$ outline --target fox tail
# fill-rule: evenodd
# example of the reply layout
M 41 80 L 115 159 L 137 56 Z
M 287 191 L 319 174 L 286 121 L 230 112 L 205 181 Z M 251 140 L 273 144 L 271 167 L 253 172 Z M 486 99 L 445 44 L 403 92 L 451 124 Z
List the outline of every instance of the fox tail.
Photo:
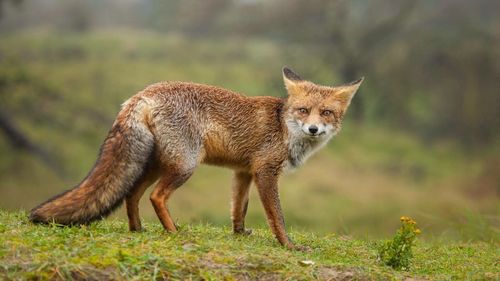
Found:
M 93 168 L 83 181 L 77 186 L 50 199 L 31 210 L 29 218 L 34 223 L 48 223 L 53 222 L 64 225 L 85 224 L 106 217 L 119 206 L 138 180 L 142 177 L 153 154 L 154 142 L 153 136 L 147 124 L 149 107 L 146 102 L 139 97 L 133 97 L 124 104 L 100 150 L 99 156 Z

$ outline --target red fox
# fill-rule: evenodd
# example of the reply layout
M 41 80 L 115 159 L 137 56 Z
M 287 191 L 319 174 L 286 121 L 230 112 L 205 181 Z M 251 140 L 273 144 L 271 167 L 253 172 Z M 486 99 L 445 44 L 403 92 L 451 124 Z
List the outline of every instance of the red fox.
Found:
M 193 173 L 197 165 L 201 163 L 228 167 L 234 170 L 234 180 L 232 191 L 231 215 L 234 233 L 249 234 L 244 225 L 250 184 L 255 183 L 267 217 L 271 230 L 281 244 L 291 249 L 296 248 L 286 233 L 278 192 L 278 178 L 284 171 L 296 168 L 340 131 L 342 120 L 352 98 L 362 82 L 363 78 L 345 85 L 334 87 L 321 86 L 302 79 L 286 66 L 283 70 L 284 83 L 288 94 L 287 98 L 269 97 L 247 97 L 219 87 L 183 82 L 164 82 L 151 85 L 138 93 L 125 102 L 100 150 L 98 159 L 89 174 L 79 185 L 41 204 L 31 211 L 30 220 L 36 223 L 54 222 L 62 225 L 85 224 L 106 217 L 125 200 L 130 232 L 141 230 L 138 203 L 147 188 L 158 180 L 149 198 L 158 217 L 166 231 L 175 232 L 176 228 L 167 207 L 168 199 Z

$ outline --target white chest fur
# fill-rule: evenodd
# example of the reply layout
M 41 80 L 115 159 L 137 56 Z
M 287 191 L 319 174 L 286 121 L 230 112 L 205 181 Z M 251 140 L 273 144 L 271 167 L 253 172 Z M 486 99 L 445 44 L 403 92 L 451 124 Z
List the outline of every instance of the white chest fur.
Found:
M 289 131 L 288 154 L 288 158 L 284 166 L 285 172 L 291 171 L 299 167 L 315 152 L 321 148 L 331 139 L 332 135 L 326 137 L 325 135 L 314 138 L 307 136 L 299 131 L 295 131 L 291 130 Z

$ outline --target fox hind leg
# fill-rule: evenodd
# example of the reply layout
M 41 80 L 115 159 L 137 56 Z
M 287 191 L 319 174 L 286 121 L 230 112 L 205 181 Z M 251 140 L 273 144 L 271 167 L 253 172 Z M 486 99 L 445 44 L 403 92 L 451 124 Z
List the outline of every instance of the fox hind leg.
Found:
M 153 114 L 152 124 L 151 128 L 155 139 L 155 145 L 157 149 L 161 176 L 159 181 L 151 194 L 150 199 L 156 213 L 165 230 L 172 232 L 177 230 L 168 210 L 167 205 L 168 200 L 175 190 L 187 181 L 192 174 L 199 161 L 202 147 L 202 133 L 199 125 L 192 121 L 182 107 L 169 107 L 157 114 Z
M 248 199 L 249 191 L 252 179 L 252 175 L 248 173 L 244 172 L 235 172 L 233 183 L 232 192 L 231 215 L 233 226 L 233 230 L 235 234 L 242 234 L 247 235 L 251 234 L 251 230 L 246 230 L 244 224 L 245 217 L 247 212 L 249 197 Z
M 142 229 L 139 213 L 139 207 L 138 207 L 140 199 L 143 195 L 146 189 L 154 183 L 158 178 L 158 169 L 155 167 L 151 167 L 148 171 L 138 183 L 134 187 L 132 191 L 126 198 L 126 204 L 127 214 L 129 222 L 129 231 L 141 231 Z
M 179 187 L 186 182 L 193 173 L 194 167 L 193 168 L 185 169 L 172 168 L 168 169 L 166 174 L 160 178 L 160 180 L 154 189 L 150 197 L 151 202 L 158 217 L 164 228 L 169 232 L 176 232 L 177 229 L 172 219 L 169 211 L 167 205 L 168 200 L 175 190 Z

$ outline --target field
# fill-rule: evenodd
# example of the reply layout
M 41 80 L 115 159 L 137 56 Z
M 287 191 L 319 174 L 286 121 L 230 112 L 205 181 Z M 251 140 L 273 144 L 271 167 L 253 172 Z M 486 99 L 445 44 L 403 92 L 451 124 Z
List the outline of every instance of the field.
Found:
M 208 280 L 312 280 L 495 280 L 500 279 L 498 262 L 500 255 L 498 247 L 485 242 L 452 242 L 448 241 L 418 242 L 414 250 L 414 259 L 411 268 L 406 271 L 396 271 L 377 262 L 376 248 L 379 241 L 370 239 L 355 239 L 349 236 L 331 234 L 318 236 L 309 232 L 292 231 L 291 236 L 298 244 L 311 246 L 311 252 L 288 251 L 279 246 L 267 229 L 254 229 L 254 233 L 249 237 L 234 236 L 228 227 L 217 227 L 207 224 L 181 224 L 179 233 L 165 234 L 159 224 L 145 224 L 146 232 L 130 233 L 124 221 L 116 220 L 102 222 L 85 227 L 36 226 L 28 222 L 26 213 L 2 212 L 0 214 L 0 279 L 5 280 L 110 280 L 156 280 L 160 279 L 179 280 L 201 279 Z
M 345 1 L 317 0 L 248 0 L 160 1 L 0 0 L 0 280 L 408 280 L 500 280 L 500 62 L 500 1 L 365 0 Z M 296 171 L 280 176 L 279 191 L 286 229 L 293 241 L 311 250 L 303 252 L 284 250 L 272 235 L 256 188 L 252 185 L 245 226 L 254 230 L 251 236 L 232 235 L 230 208 L 232 170 L 200 164 L 190 179 L 173 194 L 167 205 L 180 232 L 174 234 L 164 232 L 149 200 L 151 187 L 140 201 L 140 216 L 146 231 L 129 233 L 125 208 L 121 206 L 107 218 L 85 226 L 35 225 L 28 221 L 30 210 L 48 199 L 78 185 L 93 166 L 118 112 L 125 101 L 152 83 L 163 81 L 184 81 L 215 85 L 249 96 L 271 96 L 287 98 L 282 75 L 284 65 L 306 80 L 325 86 L 337 86 L 365 77 L 344 118 L 340 134 Z M 404 266 L 411 256 L 413 250 L 411 267 Z
M 282 65 L 294 65 L 294 57 L 302 55 L 302 48 L 286 47 L 297 55 L 291 56 L 276 42 L 244 39 L 224 41 L 188 38 L 173 34 L 160 37 L 148 32 L 127 31 L 126 35 L 115 30 L 75 35 L 41 30 L 4 36 L 0 48 L 0 71 L 3 109 L 26 135 L 48 151 L 64 169 L 63 175 L 59 176 L 33 156 L 21 150 L 13 150 L 5 139 L 0 138 L 0 208 L 7 210 L 28 210 L 45 199 L 78 183 L 93 165 L 100 145 L 123 101 L 152 82 L 167 80 L 185 80 L 218 85 L 249 95 L 284 95 L 280 71 Z M 350 120 L 349 114 L 341 134 L 297 172 L 283 177 L 280 189 L 287 225 L 293 229 L 311 231 L 324 235 L 345 234 L 360 238 L 380 238 L 391 234 L 400 215 L 410 215 L 419 221 L 425 233 L 424 239 L 440 239 L 498 241 L 498 174 L 500 146 L 496 144 L 466 152 L 453 140 L 426 142 L 412 133 L 393 129 L 369 119 L 362 124 Z M 229 226 L 230 171 L 213 167 L 201 167 L 195 174 L 173 197 L 171 205 L 173 216 L 181 223 L 208 223 L 218 226 Z M 319 61 L 311 61 L 308 65 L 299 64 L 297 68 L 319 83 L 341 83 L 335 80 L 336 75 Z M 266 222 L 256 194 L 253 189 L 247 223 L 251 226 L 264 227 Z M 148 221 L 157 222 L 148 199 L 142 201 L 142 214 Z M 368 77 L 361 94 L 370 95 L 370 81 Z M 121 209 L 116 216 L 124 217 Z

